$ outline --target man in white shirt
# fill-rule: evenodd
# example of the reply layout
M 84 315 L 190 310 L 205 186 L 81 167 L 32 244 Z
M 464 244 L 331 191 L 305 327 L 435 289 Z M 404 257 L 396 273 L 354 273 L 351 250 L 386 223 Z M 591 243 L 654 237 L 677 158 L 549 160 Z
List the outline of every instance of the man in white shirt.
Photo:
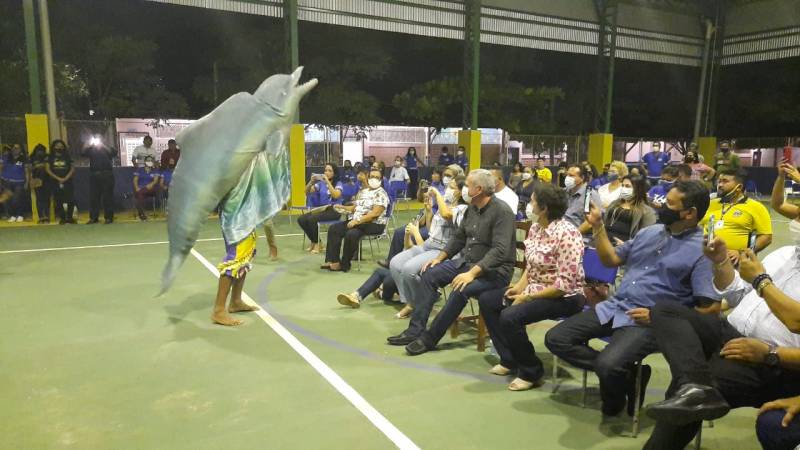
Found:
M 490 169 L 496 180 L 496 187 L 494 195 L 496 197 L 504 203 L 508 205 L 516 217 L 518 210 L 518 202 L 519 202 L 517 194 L 505 184 L 502 168 Z
M 153 141 L 152 137 L 148 135 L 144 137 L 143 141 L 143 145 L 138 146 L 134 149 L 133 154 L 132 161 L 135 167 L 139 167 L 143 165 L 145 158 L 149 156 L 153 158 L 153 161 L 157 161 L 155 148 L 152 145 Z
M 747 250 L 741 253 L 739 273 L 735 271 L 727 255 L 728 249 L 719 237 L 705 246 L 704 252 L 713 264 L 713 288 L 735 308 L 726 318 L 713 314 L 701 314 L 690 308 L 660 304 L 650 311 L 651 326 L 662 352 L 669 363 L 673 378 L 666 400 L 649 406 L 648 414 L 658 422 L 644 449 L 661 449 L 684 448 L 693 438 L 703 420 L 712 420 L 724 416 L 731 407 L 759 407 L 768 401 L 800 395 L 800 333 L 800 326 L 792 317 L 800 297 L 800 247 L 790 246 L 780 248 L 766 257 L 762 265 L 752 251 Z

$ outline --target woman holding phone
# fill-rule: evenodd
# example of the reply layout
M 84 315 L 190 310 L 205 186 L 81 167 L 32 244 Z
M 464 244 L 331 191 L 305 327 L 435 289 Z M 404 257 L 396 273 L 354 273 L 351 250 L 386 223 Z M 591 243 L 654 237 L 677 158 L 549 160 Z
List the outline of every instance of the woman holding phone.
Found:
M 313 209 L 298 218 L 298 224 L 309 239 L 311 245 L 305 250 L 316 254 L 320 252 L 318 222 L 334 221 L 340 219 L 340 214 L 332 206 L 342 204 L 343 185 L 338 179 L 336 167 L 333 163 L 329 163 L 324 166 L 324 174 L 313 174 L 305 189 L 309 203 Z

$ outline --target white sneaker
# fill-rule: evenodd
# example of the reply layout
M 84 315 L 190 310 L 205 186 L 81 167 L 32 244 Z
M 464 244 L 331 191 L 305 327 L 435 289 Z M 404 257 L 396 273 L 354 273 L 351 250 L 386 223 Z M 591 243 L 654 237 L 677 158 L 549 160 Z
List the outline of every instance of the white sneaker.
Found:
M 23 222 L 24 220 L 23 216 L 17 216 L 16 221 L 19 222 Z
M 16 221 L 16 217 L 12 216 L 7 220 L 8 223 L 12 223 Z

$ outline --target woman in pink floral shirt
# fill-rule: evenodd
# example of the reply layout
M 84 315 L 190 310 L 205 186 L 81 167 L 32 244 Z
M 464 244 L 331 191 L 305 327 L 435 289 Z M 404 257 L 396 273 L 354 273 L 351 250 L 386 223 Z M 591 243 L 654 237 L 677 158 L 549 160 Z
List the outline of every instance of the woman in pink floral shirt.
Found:
M 546 183 L 536 187 L 527 211 L 538 218 L 531 227 L 525 242 L 526 269 L 517 283 L 503 291 L 497 290 L 486 292 L 479 297 L 481 311 L 501 362 L 489 371 L 494 374 L 505 375 L 516 369 L 518 376 L 507 386 L 511 391 L 527 390 L 541 385 L 544 372 L 542 362 L 536 355 L 526 331 L 526 325 L 543 320 L 570 316 L 582 310 L 585 300 L 582 294 L 584 284 L 583 257 L 584 247 L 581 234 L 574 225 L 562 218 L 568 205 L 565 191 Z

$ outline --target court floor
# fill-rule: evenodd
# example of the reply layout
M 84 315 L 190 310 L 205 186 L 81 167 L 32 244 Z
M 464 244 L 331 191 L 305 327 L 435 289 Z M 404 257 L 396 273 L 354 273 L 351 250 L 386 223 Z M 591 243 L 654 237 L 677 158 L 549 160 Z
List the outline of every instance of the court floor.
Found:
M 507 379 L 486 373 L 495 362 L 491 354 L 476 352 L 474 331 L 467 330 L 455 339 L 445 336 L 438 351 L 408 358 L 401 347 L 388 346 L 384 339 L 405 329 L 405 322 L 394 318 L 395 309 L 371 298 L 358 311 L 338 305 L 335 294 L 352 291 L 377 267 L 371 260 L 347 274 L 319 271 L 322 256 L 302 252 L 299 226 L 284 217 L 276 219 L 280 260 L 269 262 L 265 238 L 260 237 L 255 267 L 246 280 L 245 292 L 264 309 L 262 314 L 245 314 L 245 325 L 233 329 L 212 325 L 209 318 L 217 281 L 207 264 L 215 265 L 224 252 L 217 221 L 208 221 L 194 255 L 188 258 L 170 292 L 154 299 L 167 250 L 165 221 L 141 223 L 125 221 L 109 226 L 0 226 L 0 331 L 0 449 L 101 449 L 404 448 L 441 448 L 640 449 L 654 425 L 643 413 L 639 437 L 632 438 L 627 420 L 601 426 L 596 378 L 589 374 L 588 406 L 581 407 L 581 371 L 562 365 L 556 387 L 552 380 L 538 390 L 512 393 L 506 389 Z M 703 449 L 759 449 L 754 432 L 755 409 L 738 409 L 703 432 Z M 646 358 L 654 371 L 645 404 L 662 399 L 670 378 L 667 364 L 658 354 Z M 549 374 L 553 359 L 541 343 L 552 322 L 541 322 L 528 330 Z M 788 242 L 785 221 L 776 220 L 775 248 Z M 384 257 L 388 244 L 384 241 L 376 257 Z

